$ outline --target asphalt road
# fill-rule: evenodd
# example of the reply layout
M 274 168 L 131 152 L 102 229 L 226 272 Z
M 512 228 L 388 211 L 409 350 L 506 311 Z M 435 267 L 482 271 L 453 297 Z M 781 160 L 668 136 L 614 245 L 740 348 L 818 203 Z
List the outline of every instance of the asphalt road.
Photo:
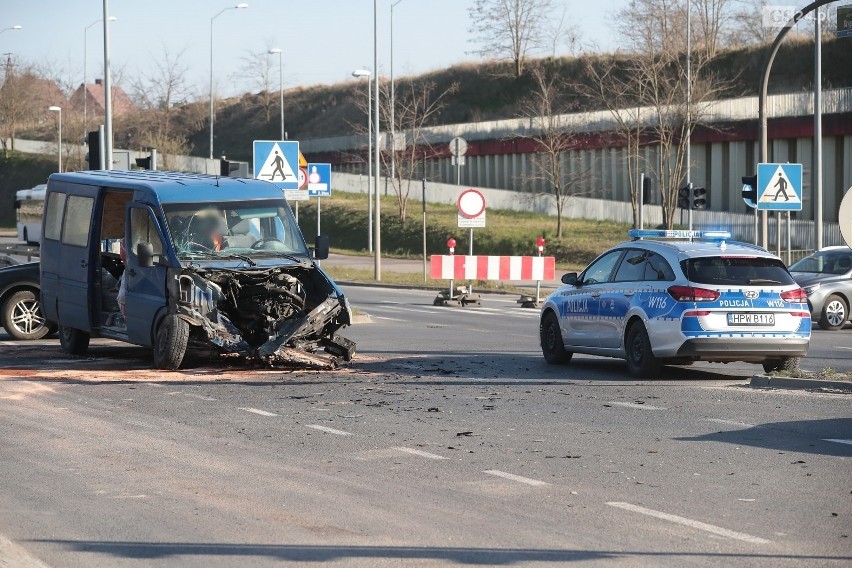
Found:
M 480 565 L 538 566 L 584 562 L 596 565 L 653 566 L 847 566 L 852 560 L 852 414 L 849 395 L 824 392 L 750 388 L 747 380 L 760 366 L 699 364 L 667 370 L 658 381 L 630 379 L 621 361 L 576 356 L 570 366 L 546 366 L 537 347 L 537 311 L 518 307 L 514 297 L 487 296 L 481 309 L 432 307 L 433 292 L 349 286 L 353 305 L 373 321 L 348 328 L 343 334 L 358 342 L 359 354 L 351 365 L 332 372 L 247 369 L 217 361 L 170 373 L 152 371 L 148 350 L 97 340 L 85 359 L 64 356 L 55 339 L 0 344 L 0 566 L 270 566 L 274 565 L 407 566 Z M 851 329 L 816 333 L 806 368 L 852 369 Z

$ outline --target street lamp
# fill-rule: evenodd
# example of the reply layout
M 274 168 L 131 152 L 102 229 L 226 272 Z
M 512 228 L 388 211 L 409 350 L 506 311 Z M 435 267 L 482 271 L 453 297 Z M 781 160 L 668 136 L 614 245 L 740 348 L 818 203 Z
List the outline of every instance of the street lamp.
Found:
M 83 125 L 84 129 L 84 135 L 83 139 L 86 140 L 88 130 L 87 111 L 88 91 L 86 86 L 87 84 L 87 35 L 88 29 L 100 22 L 103 22 L 103 19 L 97 19 L 84 28 L 84 43 L 83 74 L 84 78 L 83 85 L 84 109 L 84 121 Z M 114 16 L 107 17 L 109 22 L 114 21 L 118 18 Z
M 373 233 L 372 226 L 373 210 L 372 202 L 373 186 L 372 163 L 372 85 L 370 81 L 371 71 L 363 68 L 352 71 L 352 76 L 358 78 L 366 77 L 368 86 L 368 129 L 367 133 L 368 143 L 368 157 L 367 161 L 368 165 L 368 251 L 373 252 Z
M 8 30 L 18 30 L 22 29 L 22 26 L 20 25 L 16 25 L 8 27 L 1 29 L 0 32 L 1 33 L 2 33 Z
M 210 131 L 209 152 L 209 158 L 213 160 L 214 117 L 213 82 L 213 65 L 214 59 L 213 28 L 214 20 L 223 13 L 228 10 L 235 9 L 243 9 L 248 8 L 248 3 L 241 3 L 234 6 L 224 8 L 210 19 L 210 105 L 209 129 Z
M 57 106 L 50 106 L 48 109 L 49 111 L 58 113 L 58 172 L 61 173 L 62 171 L 62 118 L 61 107 Z
M 393 65 L 393 10 L 396 5 L 404 0 L 397 0 L 391 4 L 390 11 L 390 36 L 389 40 L 390 44 L 390 121 L 391 143 L 391 178 L 395 180 L 395 152 L 396 148 L 395 129 L 395 97 Z
M 280 140 L 285 140 L 284 109 L 283 78 L 283 53 L 281 48 L 272 48 L 268 50 L 268 54 L 278 54 L 279 62 L 279 87 L 280 109 Z

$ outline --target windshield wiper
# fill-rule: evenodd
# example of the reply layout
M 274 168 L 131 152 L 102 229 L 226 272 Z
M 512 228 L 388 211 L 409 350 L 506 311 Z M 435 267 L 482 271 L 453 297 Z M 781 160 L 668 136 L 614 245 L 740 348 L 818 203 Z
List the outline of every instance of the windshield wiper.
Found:
M 749 279 L 748 281 L 749 285 L 780 285 L 781 283 L 780 281 L 769 279 L 756 278 L 754 279 Z
M 228 258 L 230 259 L 235 258 L 243 261 L 253 267 L 257 265 L 249 256 L 238 254 L 233 253 L 229 253 L 222 258 Z

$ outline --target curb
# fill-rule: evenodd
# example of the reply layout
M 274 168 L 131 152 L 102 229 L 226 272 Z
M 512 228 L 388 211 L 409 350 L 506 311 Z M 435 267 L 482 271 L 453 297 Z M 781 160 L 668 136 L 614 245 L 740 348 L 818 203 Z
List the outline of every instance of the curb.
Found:
M 819 379 L 794 378 L 782 377 L 772 377 L 764 375 L 758 375 L 752 377 L 749 384 L 753 387 L 800 389 L 838 390 L 852 393 L 852 382 L 846 381 L 835 381 Z

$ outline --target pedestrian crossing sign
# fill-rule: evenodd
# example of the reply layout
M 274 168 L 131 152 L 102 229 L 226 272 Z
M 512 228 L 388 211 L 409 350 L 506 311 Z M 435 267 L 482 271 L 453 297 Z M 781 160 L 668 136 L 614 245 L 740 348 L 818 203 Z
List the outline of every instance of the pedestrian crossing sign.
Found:
M 271 141 L 255 140 L 253 144 L 253 163 L 255 179 L 259 179 L 273 183 L 283 190 L 299 190 L 299 162 L 300 156 L 299 145 L 298 141 Z
M 802 165 L 786 163 L 758 163 L 757 179 L 758 193 L 757 210 L 796 211 L 802 210 Z

